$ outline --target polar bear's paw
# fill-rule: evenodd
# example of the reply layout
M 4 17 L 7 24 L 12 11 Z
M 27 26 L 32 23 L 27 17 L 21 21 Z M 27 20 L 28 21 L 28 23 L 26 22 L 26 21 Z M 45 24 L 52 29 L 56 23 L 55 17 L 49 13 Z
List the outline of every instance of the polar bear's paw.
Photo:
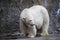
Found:
M 41 36 L 48 36 L 49 35 L 48 32 L 43 32 L 42 31 Z
M 33 35 L 28 35 L 27 37 L 32 38 L 36 37 Z
M 21 37 L 25 37 L 25 34 L 21 33 L 20 36 Z

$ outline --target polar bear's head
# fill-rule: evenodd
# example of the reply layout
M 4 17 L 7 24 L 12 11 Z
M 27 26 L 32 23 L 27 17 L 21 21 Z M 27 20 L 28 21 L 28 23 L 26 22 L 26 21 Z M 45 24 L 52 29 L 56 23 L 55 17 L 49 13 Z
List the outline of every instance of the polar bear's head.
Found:
M 23 21 L 25 25 L 26 25 L 31 28 L 35 26 L 35 24 L 33 20 L 29 19 L 29 20 L 25 18 L 22 19 L 25 21 Z

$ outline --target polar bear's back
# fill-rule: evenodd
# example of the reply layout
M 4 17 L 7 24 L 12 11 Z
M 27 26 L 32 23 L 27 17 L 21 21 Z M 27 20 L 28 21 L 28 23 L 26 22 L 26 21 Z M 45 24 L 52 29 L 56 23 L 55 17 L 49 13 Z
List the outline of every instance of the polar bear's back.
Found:
M 33 10 L 31 11 L 36 12 L 34 13 L 39 15 L 39 13 L 41 18 L 41 14 L 44 22 L 44 23 L 48 22 L 46 23 L 49 24 L 49 15 L 47 9 L 43 6 L 39 5 L 35 5 L 35 6 L 30 7 L 30 11 Z

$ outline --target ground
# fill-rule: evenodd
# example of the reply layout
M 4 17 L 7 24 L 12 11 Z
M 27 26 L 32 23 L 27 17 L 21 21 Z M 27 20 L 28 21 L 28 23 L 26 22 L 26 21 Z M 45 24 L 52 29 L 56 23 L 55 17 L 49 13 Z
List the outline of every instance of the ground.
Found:
M 4 40 L 7 39 L 7 40 L 60 40 L 60 34 L 50 34 L 49 36 L 46 36 L 46 37 L 35 37 L 35 38 L 14 38 L 14 36 L 12 36 L 12 38 L 7 38 L 7 37 L 4 38 L 0 40 Z M 11 37 L 11 36 L 10 37 Z

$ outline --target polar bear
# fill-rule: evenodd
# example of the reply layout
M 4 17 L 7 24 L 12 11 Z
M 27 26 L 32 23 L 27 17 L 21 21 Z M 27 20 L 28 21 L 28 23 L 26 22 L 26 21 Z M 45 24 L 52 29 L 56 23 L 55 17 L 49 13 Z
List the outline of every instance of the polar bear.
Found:
M 27 37 L 31 37 L 32 38 L 36 36 L 38 30 L 36 30 L 42 28 L 42 32 L 41 33 L 40 32 L 41 36 L 45 36 L 48 35 L 49 22 L 49 17 L 48 12 L 46 8 L 40 5 L 36 5 L 29 8 L 26 8 L 21 12 L 20 17 L 20 27 L 21 35 L 19 35 L 25 37 L 27 33 L 28 33 Z M 40 29 L 40 31 L 41 31 L 41 30 Z

